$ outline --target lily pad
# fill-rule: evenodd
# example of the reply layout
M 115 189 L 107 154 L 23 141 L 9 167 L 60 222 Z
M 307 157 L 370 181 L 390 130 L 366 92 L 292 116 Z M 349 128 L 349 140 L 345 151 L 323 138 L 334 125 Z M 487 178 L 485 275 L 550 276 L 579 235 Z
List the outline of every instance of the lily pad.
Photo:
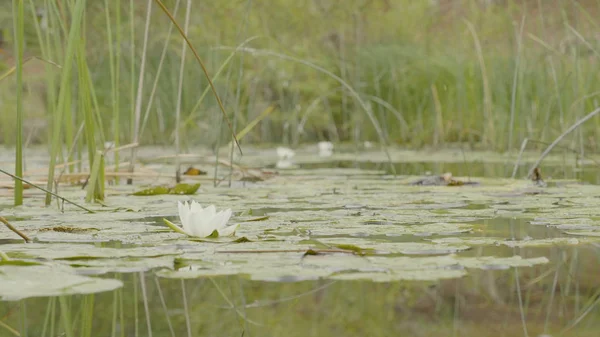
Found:
M 196 193 L 200 186 L 200 183 L 195 184 L 191 184 L 179 183 L 172 187 L 162 186 L 156 186 L 134 192 L 133 195 L 138 196 L 148 196 L 168 194 L 183 195 L 191 195 Z
M 89 294 L 114 290 L 124 286 L 121 281 L 113 279 L 107 279 L 84 276 L 76 274 L 74 269 L 68 267 L 52 265 L 53 266 L 30 266 L 26 267 L 20 266 L 0 265 L 0 299 L 6 301 L 14 301 L 27 298 L 38 297 L 67 295 L 80 294 Z

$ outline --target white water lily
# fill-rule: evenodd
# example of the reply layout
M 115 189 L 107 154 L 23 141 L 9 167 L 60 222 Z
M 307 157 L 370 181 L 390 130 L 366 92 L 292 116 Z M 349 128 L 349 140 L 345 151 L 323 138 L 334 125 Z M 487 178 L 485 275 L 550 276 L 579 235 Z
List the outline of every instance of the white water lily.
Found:
M 290 160 L 286 159 L 279 159 L 276 164 L 276 168 L 281 169 L 285 169 L 295 167 L 295 166 Z
M 278 147 L 277 150 L 277 154 L 279 158 L 276 165 L 277 168 L 290 168 L 294 166 L 291 160 L 295 155 L 295 152 L 291 149 L 284 147 Z
M 277 150 L 277 154 L 280 159 L 290 159 L 295 156 L 295 152 L 292 149 L 284 147 L 277 147 L 276 152 Z
M 333 147 L 333 143 L 332 143 L 328 141 L 322 141 L 318 143 L 319 155 L 322 157 L 328 157 L 332 156 Z
M 232 214 L 231 209 L 222 210 L 217 213 L 215 205 L 210 205 L 204 208 L 195 201 L 190 203 L 184 202 L 178 202 L 178 207 L 179 215 L 182 227 L 176 225 L 165 219 L 163 219 L 173 230 L 189 236 L 202 237 L 217 236 L 229 236 L 234 234 L 239 225 L 226 226 Z

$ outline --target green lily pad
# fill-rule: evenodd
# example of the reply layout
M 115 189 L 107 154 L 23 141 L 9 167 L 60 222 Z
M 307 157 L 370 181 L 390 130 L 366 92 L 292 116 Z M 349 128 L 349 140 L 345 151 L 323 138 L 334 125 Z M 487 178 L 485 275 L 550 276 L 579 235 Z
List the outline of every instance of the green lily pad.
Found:
M 200 186 L 200 184 L 189 184 L 181 183 L 172 187 L 162 186 L 156 186 L 134 192 L 133 195 L 138 196 L 148 196 L 168 194 L 183 195 L 191 195 L 196 193 Z

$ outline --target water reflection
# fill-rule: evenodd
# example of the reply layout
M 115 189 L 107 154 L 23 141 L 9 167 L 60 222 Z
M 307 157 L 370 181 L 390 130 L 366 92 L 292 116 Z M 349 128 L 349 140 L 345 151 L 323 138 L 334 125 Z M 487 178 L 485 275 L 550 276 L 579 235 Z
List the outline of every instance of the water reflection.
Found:
M 433 174 L 442 174 L 446 172 L 451 172 L 453 176 L 468 177 L 502 177 L 507 178 L 511 177 L 514 167 L 514 163 L 458 162 L 450 163 L 446 162 L 393 162 L 395 171 L 404 175 L 414 175 L 421 176 L 429 172 Z M 595 184 L 600 184 L 600 171 L 595 167 L 577 167 L 573 165 L 553 165 L 544 165 L 542 172 L 545 180 L 552 179 L 562 179 L 577 180 L 588 183 Z M 350 161 L 335 161 L 331 162 L 305 163 L 300 164 L 300 168 L 305 169 L 330 168 L 352 168 L 361 169 L 382 170 L 388 172 L 390 168 L 388 163 L 384 162 Z M 515 176 L 519 178 L 526 176 L 530 167 L 529 165 L 520 165 Z
M 238 275 L 188 279 L 184 280 L 159 278 L 151 271 L 140 273 L 106 274 L 97 277 L 122 279 L 124 287 L 116 291 L 59 298 L 35 298 L 14 302 L 0 302 L 0 336 L 311 336 L 597 336 L 600 326 L 598 305 L 600 294 L 598 273 L 600 257 L 599 248 L 593 245 L 564 246 L 512 247 L 502 244 L 471 245 L 471 249 L 456 254 L 465 257 L 510 257 L 516 255 L 526 258 L 547 257 L 549 264 L 517 269 L 493 264 L 486 270 L 472 269 L 462 278 L 431 282 L 411 281 L 384 283 L 365 281 L 332 281 L 328 280 L 300 281 L 292 276 L 276 282 L 257 282 Z M 461 238 L 500 238 L 508 241 L 562 238 L 567 236 L 558 228 L 533 224 L 527 219 L 496 218 L 475 221 L 474 232 L 455 234 Z M 396 172 L 421 175 L 428 170 L 436 174 L 449 171 L 458 176 L 509 176 L 513 165 L 473 163 L 398 163 Z M 596 170 L 580 171 L 563 167 L 545 167 L 544 176 L 565 179 L 579 179 L 597 184 L 600 180 Z M 427 242 L 448 236 L 432 234 L 424 237 L 409 235 L 393 236 L 375 235 L 370 238 L 398 242 Z M 378 169 L 386 169 L 387 164 L 340 162 L 338 166 Z M 96 243 L 98 247 L 126 248 L 135 246 L 115 241 Z M 264 208 L 255 210 L 254 217 L 287 209 Z M 468 204 L 460 207 L 472 210 L 485 209 L 488 205 Z M 150 223 L 162 226 L 161 217 L 145 219 Z M 318 164 L 303 164 L 303 168 L 317 168 Z M 524 175 L 527 168 L 522 167 L 518 173 Z M 13 242 L 1 238 L 0 244 Z M 365 222 L 365 226 L 381 224 Z M 330 162 L 322 167 L 333 167 Z
M 73 336 L 87 335 L 100 336 L 187 336 L 189 327 L 192 336 L 382 336 L 398 335 L 419 336 L 538 336 L 544 334 L 552 336 L 596 336 L 600 325 L 598 305 L 600 291 L 598 278 L 599 260 L 598 248 L 594 246 L 515 248 L 485 246 L 463 254 L 488 255 L 518 254 L 525 258 L 543 256 L 550 258 L 549 264 L 526 268 L 499 270 L 471 270 L 464 278 L 431 282 L 404 282 L 382 283 L 359 281 L 254 282 L 239 276 L 231 276 L 182 280 L 157 278 L 152 272 L 104 275 L 103 277 L 123 279 L 125 286 L 120 290 L 92 295 L 67 297 L 62 302 L 56 298 L 36 298 L 15 302 L 0 302 L 0 315 L 4 327 L 0 327 L 0 336 L 17 336 L 17 330 L 24 336 L 61 336 L 69 325 Z M 519 234 L 543 236 L 549 233 L 537 231 Z

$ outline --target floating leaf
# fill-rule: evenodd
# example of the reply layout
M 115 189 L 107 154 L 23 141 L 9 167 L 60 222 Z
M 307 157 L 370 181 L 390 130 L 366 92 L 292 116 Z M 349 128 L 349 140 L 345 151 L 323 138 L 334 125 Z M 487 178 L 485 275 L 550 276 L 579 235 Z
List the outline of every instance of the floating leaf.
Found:
M 91 231 L 99 231 L 99 229 L 95 228 L 83 228 L 68 226 L 57 226 L 53 227 L 50 227 L 42 228 L 38 231 L 42 232 L 51 231 L 63 233 L 83 233 Z
M 191 195 L 196 193 L 200 186 L 200 183 L 194 184 L 189 184 L 181 183 L 172 187 L 162 186 L 156 186 L 134 192 L 133 195 L 140 196 L 165 195 L 163 194 L 187 195 Z
M 233 241 L 233 242 L 238 243 L 252 242 L 252 241 L 248 239 L 248 238 L 244 236 L 245 237 L 241 237 Z
M 345 250 L 349 250 L 354 252 L 359 255 L 365 255 L 374 253 L 374 249 L 364 249 L 352 244 L 335 244 L 334 246 L 341 249 Z
M 88 294 L 114 290 L 123 286 L 121 281 L 113 279 L 106 279 L 77 275 L 75 269 L 64 266 L 28 266 L 30 267 L 2 265 L 0 268 L 0 300 L 13 301 L 34 297 L 41 297 L 80 294 Z
M 168 193 L 170 194 L 185 195 L 191 195 L 196 193 L 200 186 L 200 183 L 194 184 L 193 185 L 189 184 L 180 183 L 171 188 Z
M 170 190 L 170 188 L 165 186 L 157 186 L 153 187 L 150 187 L 150 188 L 134 192 L 133 195 L 138 196 L 146 196 L 157 195 L 168 194 Z

